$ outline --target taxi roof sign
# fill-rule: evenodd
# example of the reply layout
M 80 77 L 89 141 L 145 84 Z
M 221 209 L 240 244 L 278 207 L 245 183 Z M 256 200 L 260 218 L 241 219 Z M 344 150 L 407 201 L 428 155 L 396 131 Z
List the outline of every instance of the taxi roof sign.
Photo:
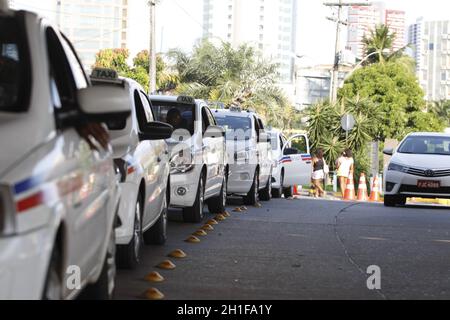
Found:
M 119 79 L 119 75 L 118 75 L 117 71 L 113 70 L 114 69 L 100 68 L 96 68 L 92 70 L 91 77 L 93 79 L 99 80 L 116 81 Z
M 187 96 L 180 96 L 177 98 L 177 102 L 183 104 L 195 104 L 195 99 L 193 97 Z

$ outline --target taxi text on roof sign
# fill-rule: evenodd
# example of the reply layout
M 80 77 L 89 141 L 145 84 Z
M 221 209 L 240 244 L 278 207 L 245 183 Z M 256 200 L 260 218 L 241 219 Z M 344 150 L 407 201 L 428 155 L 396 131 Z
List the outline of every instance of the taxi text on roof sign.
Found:
M 92 71 L 91 78 L 95 79 L 112 80 L 117 80 L 118 78 L 118 74 L 115 70 L 111 69 L 100 68 L 96 68 Z
M 179 103 L 186 104 L 195 104 L 195 99 L 193 97 L 187 96 L 180 96 L 177 98 L 177 102 Z

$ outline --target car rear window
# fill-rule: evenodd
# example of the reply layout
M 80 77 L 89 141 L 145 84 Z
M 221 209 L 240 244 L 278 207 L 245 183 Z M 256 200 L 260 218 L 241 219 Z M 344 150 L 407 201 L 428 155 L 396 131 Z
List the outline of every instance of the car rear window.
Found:
M 0 16 L 0 112 L 22 112 L 27 110 L 30 93 L 30 71 L 27 46 L 24 28 L 23 18 L 18 14 L 17 16 L 9 17 Z
M 195 105 L 182 104 L 174 102 L 164 102 L 152 100 L 152 109 L 156 120 L 162 122 L 167 123 L 173 126 L 175 130 L 183 129 L 189 131 L 192 136 L 194 134 L 195 122 Z

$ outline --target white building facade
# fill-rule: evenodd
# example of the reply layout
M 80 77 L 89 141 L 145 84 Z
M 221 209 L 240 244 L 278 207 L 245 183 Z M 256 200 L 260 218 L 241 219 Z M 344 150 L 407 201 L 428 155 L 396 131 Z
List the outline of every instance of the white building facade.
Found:
M 292 85 L 294 81 L 294 68 L 296 48 L 297 30 L 297 0 L 204 0 L 204 14 L 203 18 L 204 34 L 204 38 L 229 42 L 236 47 L 244 43 L 247 43 L 261 50 L 266 58 L 270 58 L 280 65 L 279 71 L 280 75 L 280 85 Z
M 431 101 L 450 100 L 450 20 L 444 21 L 426 21 L 420 18 L 417 22 L 409 27 L 409 43 L 412 44 L 414 57 L 417 65 L 416 70 L 419 81 L 426 94 L 426 100 Z

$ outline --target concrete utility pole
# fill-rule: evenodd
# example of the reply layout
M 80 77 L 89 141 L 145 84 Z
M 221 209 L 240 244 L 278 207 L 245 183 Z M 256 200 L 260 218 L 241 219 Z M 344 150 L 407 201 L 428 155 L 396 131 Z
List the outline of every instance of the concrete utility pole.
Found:
M 156 20 L 155 22 L 156 16 L 156 0 L 149 0 L 150 16 L 150 38 L 149 57 L 150 61 L 149 62 L 149 93 L 152 94 L 156 92 L 156 36 Z
M 347 22 L 342 20 L 343 11 L 342 13 L 343 7 L 360 6 L 371 6 L 372 4 L 367 2 L 363 3 L 344 3 L 343 0 L 339 0 L 339 3 L 324 3 L 325 6 L 330 7 L 338 7 L 338 13 L 337 18 L 327 18 L 327 19 L 337 23 L 336 32 L 336 39 L 335 48 L 334 65 L 332 73 L 330 98 L 333 103 L 337 102 L 337 94 L 339 83 L 339 72 L 341 59 L 340 54 L 340 47 L 341 37 L 340 39 L 341 31 L 341 26 L 343 25 L 347 26 L 348 24 Z

